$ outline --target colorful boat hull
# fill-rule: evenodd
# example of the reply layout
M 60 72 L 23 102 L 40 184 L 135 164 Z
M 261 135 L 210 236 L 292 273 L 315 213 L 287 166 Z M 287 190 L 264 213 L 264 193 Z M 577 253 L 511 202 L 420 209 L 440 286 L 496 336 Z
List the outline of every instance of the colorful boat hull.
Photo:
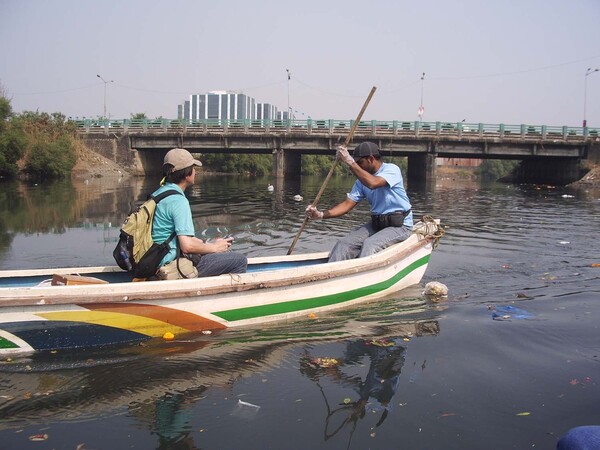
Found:
M 135 282 L 119 282 L 119 277 L 124 280 L 126 275 L 116 267 L 56 269 L 52 271 L 16 271 L 0 273 L 0 291 L 0 355 L 25 352 L 44 351 L 134 343 L 153 338 L 219 330 L 231 327 L 254 326 L 262 323 L 318 315 L 334 309 L 382 297 L 420 282 L 429 261 L 434 241 L 430 233 L 415 233 L 406 241 L 392 246 L 370 257 L 327 264 L 325 253 L 249 259 L 249 273 L 183 280 Z M 38 282 L 41 277 L 73 273 L 112 281 L 103 284 L 56 286 Z M 35 280 L 36 285 L 27 286 L 28 280 Z

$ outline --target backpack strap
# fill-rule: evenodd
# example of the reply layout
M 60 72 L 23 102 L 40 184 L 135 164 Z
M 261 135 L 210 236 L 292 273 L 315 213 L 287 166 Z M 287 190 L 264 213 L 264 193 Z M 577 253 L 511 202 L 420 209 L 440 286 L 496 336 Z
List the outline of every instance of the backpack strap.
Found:
M 157 205 L 162 199 L 163 199 L 171 195 L 178 194 L 182 195 L 181 194 L 180 192 L 173 189 L 171 189 L 163 192 L 155 196 L 150 195 L 149 198 L 155 199 L 154 200 Z
M 155 199 L 154 200 L 157 206 L 159 202 L 165 198 L 172 195 L 177 194 L 181 194 L 179 191 L 172 189 L 163 192 L 155 196 L 150 195 L 149 198 Z M 176 233 L 174 230 L 169 237 L 161 244 L 163 245 L 167 245 L 176 237 Z M 176 243 L 176 251 L 178 252 L 179 246 L 177 240 Z M 176 258 L 177 256 L 178 253 L 176 253 Z

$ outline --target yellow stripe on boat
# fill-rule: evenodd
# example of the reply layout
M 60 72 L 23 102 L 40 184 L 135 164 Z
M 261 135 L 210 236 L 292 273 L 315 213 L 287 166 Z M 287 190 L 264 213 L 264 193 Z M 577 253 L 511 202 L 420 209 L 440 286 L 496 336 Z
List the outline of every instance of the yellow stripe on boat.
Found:
M 37 315 L 46 319 L 54 321 L 68 321 L 86 323 L 122 329 L 139 333 L 152 337 L 162 337 L 166 332 L 170 332 L 176 335 L 188 332 L 189 330 L 159 320 L 127 314 L 98 311 L 72 311 L 54 312 L 38 313 Z

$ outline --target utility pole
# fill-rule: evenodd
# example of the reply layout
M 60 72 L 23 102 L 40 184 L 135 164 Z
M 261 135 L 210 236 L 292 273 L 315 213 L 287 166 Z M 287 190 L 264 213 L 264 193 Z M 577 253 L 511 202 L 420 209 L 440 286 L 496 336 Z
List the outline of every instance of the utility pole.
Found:
M 591 74 L 595 72 L 598 72 L 599 70 L 598 68 L 594 69 L 588 68 L 585 73 L 584 82 L 584 101 L 583 122 L 583 128 L 587 127 L 586 113 L 587 91 L 587 77 Z
M 418 110 L 418 116 L 420 121 L 421 121 L 424 114 L 423 98 L 424 84 L 425 73 L 423 71 L 421 78 L 421 97 L 420 106 Z
M 107 119 L 106 104 L 107 83 L 112 83 L 115 81 L 113 80 L 106 81 L 101 75 L 97 74 L 97 77 L 101 79 L 104 84 L 104 101 L 103 116 L 106 120 Z
M 291 121 L 291 117 L 290 98 L 290 87 L 291 73 L 289 69 L 286 69 L 288 82 L 287 83 L 287 113 L 288 123 L 292 122 Z

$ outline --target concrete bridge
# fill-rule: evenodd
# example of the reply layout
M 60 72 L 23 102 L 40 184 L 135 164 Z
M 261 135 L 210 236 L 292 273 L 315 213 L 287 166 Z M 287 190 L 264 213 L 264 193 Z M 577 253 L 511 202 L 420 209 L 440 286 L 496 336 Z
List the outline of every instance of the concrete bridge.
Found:
M 427 122 L 400 122 L 364 121 L 359 123 L 354 136 L 353 145 L 366 141 L 377 142 L 384 156 L 406 156 L 408 160 L 408 182 L 426 182 L 435 179 L 436 157 L 522 160 L 520 181 L 532 183 L 567 184 L 581 177 L 580 161 L 585 160 L 600 162 L 600 138 L 598 129 L 548 126 Z M 86 121 L 77 122 L 79 134 L 90 147 L 140 175 L 160 172 L 164 155 L 172 147 L 183 147 L 194 153 L 252 153 L 273 155 L 273 174 L 278 177 L 300 173 L 302 154 L 335 155 L 335 145 L 344 141 L 352 125 L 351 120 L 311 120 L 287 122 L 275 121 L 235 121 L 211 120 L 187 123 L 180 121 L 161 119 L 160 120 Z

